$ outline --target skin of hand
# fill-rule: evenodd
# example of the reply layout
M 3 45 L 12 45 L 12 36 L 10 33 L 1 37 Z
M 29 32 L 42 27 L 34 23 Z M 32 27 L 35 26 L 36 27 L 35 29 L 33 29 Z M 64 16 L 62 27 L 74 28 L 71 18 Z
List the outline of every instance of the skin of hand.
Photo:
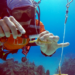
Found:
M 69 46 L 69 42 L 57 44 L 57 43 L 59 40 L 59 36 L 55 36 L 51 33 L 47 31 L 43 31 L 45 32 L 40 33 L 38 38 L 42 41 L 52 42 L 50 44 L 42 43 L 38 41 L 35 43 L 40 46 L 41 51 L 47 55 L 52 55 L 57 49 L 63 47 L 61 46 L 65 47 Z
M 26 33 L 25 29 L 24 29 L 20 23 L 16 21 L 16 19 L 12 16 L 8 17 L 4 17 L 3 19 L 0 19 L 0 37 L 5 37 L 3 36 L 10 37 L 10 33 L 11 35 L 10 31 L 10 29 L 15 40 L 18 36 L 22 36 L 21 35 Z M 19 30 L 20 34 L 18 34 L 17 30 Z

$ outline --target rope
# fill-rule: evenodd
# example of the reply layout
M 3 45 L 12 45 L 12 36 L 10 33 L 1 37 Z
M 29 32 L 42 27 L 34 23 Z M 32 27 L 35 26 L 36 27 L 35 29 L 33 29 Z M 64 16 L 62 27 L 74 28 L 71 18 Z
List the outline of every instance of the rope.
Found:
M 68 10 L 70 3 L 74 0 L 71 0 L 69 3 L 68 1 L 69 0 L 67 0 L 67 4 L 66 6 L 67 8 L 66 13 L 65 17 L 66 15 L 64 26 L 64 31 L 63 38 L 63 42 L 64 44 L 65 37 L 66 25 L 67 20 L 68 16 Z M 61 58 L 60 59 L 59 66 L 59 70 L 61 70 L 61 64 L 63 52 L 63 45 L 62 47 Z

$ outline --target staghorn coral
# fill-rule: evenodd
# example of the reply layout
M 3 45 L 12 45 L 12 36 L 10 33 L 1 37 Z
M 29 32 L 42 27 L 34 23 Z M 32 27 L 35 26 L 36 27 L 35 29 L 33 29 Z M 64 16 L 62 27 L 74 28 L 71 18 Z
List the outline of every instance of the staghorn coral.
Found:
M 50 75 L 50 73 L 48 69 L 46 72 L 47 75 Z
M 75 58 L 71 58 L 71 57 L 68 59 L 65 58 L 65 59 L 61 67 L 61 72 L 62 74 L 75 75 Z M 58 72 L 58 68 L 56 72 L 57 74 Z
M 14 59 L 7 59 L 6 62 L 0 64 L 0 75 L 49 75 L 49 69 L 45 74 L 45 71 L 42 65 L 37 66 L 39 67 L 35 66 L 34 62 L 32 63 L 27 60 L 27 61 L 20 63 L 17 62 L 19 61 L 14 61 Z

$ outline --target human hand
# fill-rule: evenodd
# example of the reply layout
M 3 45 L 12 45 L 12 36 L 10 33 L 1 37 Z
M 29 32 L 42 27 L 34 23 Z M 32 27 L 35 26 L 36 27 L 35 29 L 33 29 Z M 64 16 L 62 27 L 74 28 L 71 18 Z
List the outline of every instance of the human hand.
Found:
M 48 43 L 43 43 L 39 41 L 36 42 L 36 44 L 40 46 L 42 52 L 46 54 L 47 55 L 52 55 L 57 49 L 63 47 L 61 46 L 65 47 L 69 46 L 69 43 L 68 42 L 64 43 L 57 44 L 57 43 L 59 40 L 59 36 L 55 36 L 51 33 L 47 31 L 43 31 L 45 32 L 40 33 L 38 38 L 42 41 L 50 42 L 50 44 Z
M 21 36 L 21 35 L 26 33 L 26 32 L 19 22 L 17 22 L 15 18 L 12 16 L 8 17 L 4 17 L 3 19 L 0 19 L 0 37 L 5 37 L 3 36 L 10 37 L 10 34 L 12 33 L 14 39 L 15 39 L 19 36 Z M 20 33 L 19 35 L 17 31 L 17 29 Z M 10 31 L 11 29 L 11 32 Z

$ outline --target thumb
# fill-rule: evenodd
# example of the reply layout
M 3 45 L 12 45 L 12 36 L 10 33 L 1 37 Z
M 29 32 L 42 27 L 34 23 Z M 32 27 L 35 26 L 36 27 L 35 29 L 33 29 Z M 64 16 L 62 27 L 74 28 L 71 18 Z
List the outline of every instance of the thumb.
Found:
M 68 42 L 64 43 L 62 43 L 58 44 L 58 48 L 62 47 L 66 47 L 69 46 L 70 43 Z

